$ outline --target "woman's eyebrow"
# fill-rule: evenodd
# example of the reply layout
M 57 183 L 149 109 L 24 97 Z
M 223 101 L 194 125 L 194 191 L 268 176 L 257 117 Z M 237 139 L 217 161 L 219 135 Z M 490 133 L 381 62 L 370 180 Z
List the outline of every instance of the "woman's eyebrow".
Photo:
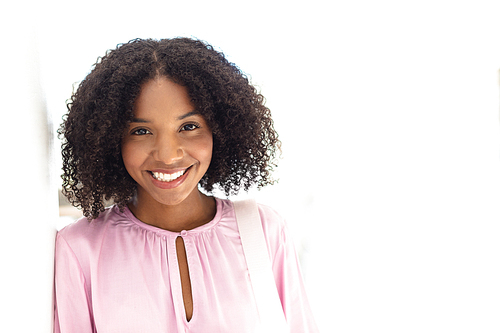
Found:
M 195 115 L 199 115 L 200 113 L 199 111 L 195 110 L 192 111 L 178 117 L 177 120 L 182 120 L 191 116 Z
M 133 123 L 148 123 L 151 121 L 141 118 L 134 118 L 130 121 Z
M 195 115 L 199 115 L 201 113 L 198 111 L 194 110 L 190 112 L 189 112 L 178 117 L 177 120 L 182 120 L 191 116 Z M 140 118 L 134 118 L 130 121 L 133 123 L 150 123 L 151 121 L 146 119 Z

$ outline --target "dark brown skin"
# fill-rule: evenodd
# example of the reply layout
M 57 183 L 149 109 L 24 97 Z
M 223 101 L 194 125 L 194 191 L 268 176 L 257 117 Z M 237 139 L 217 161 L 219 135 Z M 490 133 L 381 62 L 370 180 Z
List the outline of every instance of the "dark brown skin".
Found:
M 193 305 L 191 285 L 187 260 L 184 242 L 181 236 L 176 239 L 176 249 L 178 258 L 179 268 L 181 279 L 182 292 L 187 321 L 191 320 L 193 313 Z
M 128 206 L 137 218 L 146 223 L 171 231 L 189 230 L 208 222 L 215 216 L 215 199 L 208 197 L 199 191 L 198 184 L 211 163 L 213 142 L 211 130 L 202 116 L 193 112 L 194 107 L 190 101 L 186 88 L 175 83 L 164 77 L 159 77 L 144 83 L 134 109 L 134 119 L 125 132 L 122 142 L 122 155 L 125 166 L 130 176 L 137 182 L 137 193 Z M 157 171 L 170 174 L 180 170 L 187 170 L 180 183 L 174 182 L 159 182 L 164 188 L 153 179 L 152 172 Z

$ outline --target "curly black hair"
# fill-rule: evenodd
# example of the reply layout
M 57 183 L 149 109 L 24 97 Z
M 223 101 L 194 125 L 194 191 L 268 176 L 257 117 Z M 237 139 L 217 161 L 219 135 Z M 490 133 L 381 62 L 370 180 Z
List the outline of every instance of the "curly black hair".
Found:
M 80 84 L 67 103 L 68 111 L 58 132 L 62 140 L 63 176 L 63 192 L 71 204 L 82 209 L 84 215 L 90 220 L 95 218 L 104 210 L 105 202 L 112 200 L 121 208 L 134 196 L 137 185 L 126 170 L 121 155 L 121 143 L 123 134 L 133 117 L 134 104 L 143 84 L 154 78 L 163 76 L 186 87 L 194 105 L 206 120 L 213 133 L 213 150 L 211 163 L 206 173 L 200 181 L 200 186 L 210 194 L 217 185 L 227 196 L 238 193 L 241 188 L 246 191 L 254 185 L 261 187 L 274 183 L 270 173 L 276 165 L 276 156 L 281 144 L 274 126 L 270 111 L 265 105 L 265 99 L 250 82 L 243 72 L 210 45 L 202 41 L 188 38 L 159 39 L 136 39 L 118 46 L 98 59 L 92 70 Z

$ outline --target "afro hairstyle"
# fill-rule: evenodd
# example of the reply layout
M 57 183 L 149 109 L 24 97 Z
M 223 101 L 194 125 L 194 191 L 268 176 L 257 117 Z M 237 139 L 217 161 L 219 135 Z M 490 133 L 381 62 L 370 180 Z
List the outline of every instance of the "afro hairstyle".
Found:
M 138 185 L 126 171 L 121 154 L 121 143 L 124 132 L 133 118 L 134 104 L 144 83 L 152 79 L 162 76 L 186 87 L 194 105 L 207 122 L 213 133 L 213 150 L 211 164 L 199 184 L 209 194 L 216 186 L 228 196 L 238 193 L 240 189 L 247 191 L 256 184 L 258 188 L 274 183 L 271 173 L 276 165 L 276 157 L 281 145 L 271 117 L 270 110 L 266 107 L 264 98 L 250 82 L 243 72 L 210 45 L 202 41 L 188 38 L 159 39 L 136 39 L 118 46 L 101 57 L 67 102 L 68 111 L 58 132 L 62 140 L 63 180 L 63 193 L 72 205 L 82 209 L 84 215 L 91 221 L 104 211 L 106 202 L 114 202 L 122 209 L 134 195 Z

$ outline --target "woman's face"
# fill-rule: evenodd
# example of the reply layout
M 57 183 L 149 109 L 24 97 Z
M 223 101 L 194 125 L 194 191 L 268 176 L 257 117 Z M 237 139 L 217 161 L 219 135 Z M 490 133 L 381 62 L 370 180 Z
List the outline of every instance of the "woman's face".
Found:
M 134 118 L 127 129 L 122 141 L 122 155 L 125 166 L 129 174 L 138 183 L 137 194 L 139 204 L 143 197 L 147 203 L 151 198 L 164 205 L 176 205 L 182 202 L 193 193 L 198 191 L 198 183 L 208 169 L 211 160 L 213 143 L 212 133 L 205 120 L 197 111 L 191 102 L 186 88 L 163 77 L 148 81 L 144 84 L 136 101 L 134 111 Z

